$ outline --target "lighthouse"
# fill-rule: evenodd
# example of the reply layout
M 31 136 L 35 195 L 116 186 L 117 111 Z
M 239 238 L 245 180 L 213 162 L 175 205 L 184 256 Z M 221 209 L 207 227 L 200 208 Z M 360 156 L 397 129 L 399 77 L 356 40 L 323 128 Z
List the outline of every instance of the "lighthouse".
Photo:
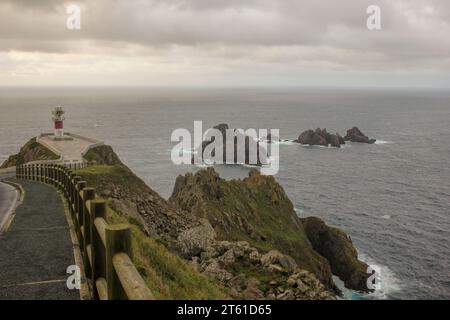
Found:
M 54 123 L 54 138 L 59 140 L 60 139 L 64 139 L 64 127 L 63 123 L 65 119 L 63 115 L 64 115 L 65 112 L 61 106 L 56 106 L 52 112 L 53 117 L 52 119 Z

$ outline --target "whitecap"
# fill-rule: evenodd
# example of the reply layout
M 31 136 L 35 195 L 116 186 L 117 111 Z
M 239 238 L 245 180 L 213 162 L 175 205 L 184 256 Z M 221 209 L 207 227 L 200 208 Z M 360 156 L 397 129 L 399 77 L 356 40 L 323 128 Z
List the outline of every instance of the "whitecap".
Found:
M 377 145 L 390 144 L 394 143 L 393 141 L 377 140 L 376 140 L 375 144 Z
M 363 293 L 352 290 L 345 287 L 343 281 L 336 276 L 332 276 L 337 287 L 341 290 L 342 294 L 341 299 L 350 300 L 361 300 L 384 299 L 389 299 L 390 295 L 396 292 L 401 291 L 400 281 L 391 270 L 387 266 L 379 264 L 375 262 L 370 257 L 360 254 L 359 257 L 360 260 L 366 262 L 375 272 L 375 278 L 376 280 L 374 285 L 375 291 L 371 293 Z
M 379 264 L 369 257 L 362 254 L 359 255 L 360 260 L 365 262 L 375 271 L 376 283 L 374 284 L 375 290 L 374 292 L 362 295 L 363 299 L 388 299 L 391 294 L 396 292 L 401 291 L 400 281 L 389 267 L 384 265 Z

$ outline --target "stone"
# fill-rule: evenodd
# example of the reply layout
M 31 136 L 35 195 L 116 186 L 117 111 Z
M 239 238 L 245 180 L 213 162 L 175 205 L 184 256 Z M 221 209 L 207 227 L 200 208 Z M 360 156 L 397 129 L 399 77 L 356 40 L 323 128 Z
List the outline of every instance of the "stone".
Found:
M 374 139 L 370 139 L 364 134 L 361 131 L 358 127 L 354 127 L 352 128 L 347 130 L 347 133 L 345 137 L 344 136 L 344 140 L 354 142 L 372 144 L 376 142 L 376 140 Z
M 270 265 L 278 264 L 279 265 L 283 268 L 287 270 L 294 270 L 297 266 L 297 264 L 293 258 L 287 255 L 285 255 L 281 253 L 277 250 L 271 250 L 266 254 L 261 257 L 261 264 L 266 267 Z
M 210 246 L 215 239 L 216 234 L 214 230 L 208 221 L 203 221 L 202 225 L 189 229 L 183 232 L 178 236 L 177 243 L 183 255 L 189 258 L 193 256 L 198 256 Z

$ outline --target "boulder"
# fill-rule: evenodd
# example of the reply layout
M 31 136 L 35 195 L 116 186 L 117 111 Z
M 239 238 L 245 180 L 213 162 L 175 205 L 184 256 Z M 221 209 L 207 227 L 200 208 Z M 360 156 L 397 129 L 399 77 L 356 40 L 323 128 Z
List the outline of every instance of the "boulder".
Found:
M 268 268 L 272 266 L 277 265 L 281 266 L 283 269 L 288 270 L 294 270 L 297 266 L 297 264 L 293 258 L 280 252 L 276 250 L 272 250 L 265 254 L 261 257 L 261 263 L 263 266 Z
M 344 138 L 345 141 L 349 141 L 353 142 L 364 143 L 372 144 L 376 142 L 376 139 L 369 139 L 366 135 L 362 133 L 358 127 L 354 127 L 348 130 L 346 135 Z
M 210 247 L 214 240 L 215 240 L 216 234 L 209 222 L 205 220 L 201 225 L 189 229 L 179 234 L 177 241 L 178 246 L 185 257 L 190 258 L 194 256 L 198 256 L 209 247 Z

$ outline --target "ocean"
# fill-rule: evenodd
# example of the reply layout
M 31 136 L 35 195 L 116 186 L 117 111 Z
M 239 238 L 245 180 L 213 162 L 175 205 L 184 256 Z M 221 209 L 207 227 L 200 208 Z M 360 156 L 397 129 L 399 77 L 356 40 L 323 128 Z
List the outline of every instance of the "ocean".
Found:
M 170 196 L 176 176 L 200 168 L 191 166 L 175 166 L 170 159 L 171 148 L 176 144 L 170 141 L 172 131 L 180 127 L 193 131 L 194 120 L 202 120 L 205 128 L 226 122 L 233 128 L 271 128 L 280 130 L 280 139 L 295 140 L 302 131 L 319 127 L 345 135 L 347 129 L 357 125 L 367 136 L 378 139 L 375 145 L 349 144 L 342 148 L 307 147 L 288 142 L 280 143 L 280 171 L 275 177 L 285 189 L 301 217 L 313 215 L 324 219 L 328 224 L 337 226 L 349 234 L 362 259 L 372 265 L 379 273 L 378 289 L 374 294 L 363 296 L 347 291 L 346 296 L 353 299 L 450 299 L 450 91 L 403 89 L 236 88 L 0 88 L 0 162 L 17 151 L 28 139 L 42 132 L 51 131 L 51 109 L 56 105 L 63 105 L 66 110 L 66 130 L 100 139 L 111 145 L 125 163 L 133 169 L 152 188 L 166 198 Z M 246 177 L 249 168 L 237 166 L 220 167 L 216 168 L 224 178 Z

